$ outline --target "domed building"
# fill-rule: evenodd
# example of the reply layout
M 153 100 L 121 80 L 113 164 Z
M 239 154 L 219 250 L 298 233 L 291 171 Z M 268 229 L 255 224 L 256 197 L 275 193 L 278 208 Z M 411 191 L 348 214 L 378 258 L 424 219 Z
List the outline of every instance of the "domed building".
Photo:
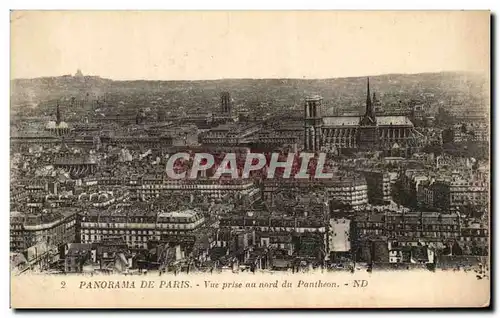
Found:
M 58 136 L 62 136 L 67 134 L 70 132 L 70 128 L 68 124 L 65 122 L 61 121 L 61 117 L 59 105 L 59 102 L 57 102 L 56 121 L 49 121 L 45 126 L 45 130 L 49 132 Z
M 80 78 L 84 77 L 84 76 L 81 70 L 79 69 L 78 69 L 74 76 L 78 78 Z

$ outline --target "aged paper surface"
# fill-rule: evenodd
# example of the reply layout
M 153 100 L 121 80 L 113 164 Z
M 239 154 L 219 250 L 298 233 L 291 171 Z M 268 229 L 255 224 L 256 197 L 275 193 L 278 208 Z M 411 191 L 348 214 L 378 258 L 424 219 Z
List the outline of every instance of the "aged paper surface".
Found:
M 294 308 L 481 307 L 490 306 L 489 144 L 490 140 L 490 13 L 486 11 L 315 11 L 189 12 L 145 11 L 16 11 L 11 13 L 11 195 L 10 224 L 11 306 L 15 308 Z

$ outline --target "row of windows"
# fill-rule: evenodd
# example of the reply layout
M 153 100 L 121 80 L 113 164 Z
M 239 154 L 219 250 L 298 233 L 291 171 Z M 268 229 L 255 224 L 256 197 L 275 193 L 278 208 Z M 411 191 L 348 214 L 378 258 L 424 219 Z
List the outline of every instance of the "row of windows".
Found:
M 166 191 L 196 190 L 204 190 L 204 192 L 222 192 L 239 191 L 243 190 L 252 186 L 252 184 L 234 185 L 230 185 L 212 184 L 208 185 L 198 184 L 194 184 L 190 185 L 144 185 L 140 188 L 136 189 L 142 193 Z
M 487 242 L 488 242 L 488 238 L 486 237 L 471 237 L 467 236 L 469 237 L 462 237 L 461 240 L 464 241 L 468 242 L 472 241 Z
M 157 230 L 151 231 L 142 230 L 144 231 L 139 231 L 117 230 L 98 230 L 82 229 L 82 233 L 87 234 L 121 234 L 126 235 L 130 234 L 135 235 L 152 235 L 156 233 L 164 232 L 165 233 L 170 232 L 168 231 L 163 231 Z M 169 229 L 182 230 L 189 230 L 194 229 L 190 227 L 188 228 L 171 228 Z
M 94 233 L 101 234 L 99 233 L 106 234 L 131 234 L 136 235 L 134 234 L 141 235 L 152 235 L 157 232 L 155 231 L 145 231 L 147 230 L 142 231 L 138 231 L 112 230 L 94 230 L 84 229 L 81 231 L 85 234 L 96 234 Z
M 426 231 L 388 231 L 381 229 L 372 230 L 368 229 L 363 229 L 359 232 L 363 234 L 389 235 L 394 236 L 417 237 L 456 237 L 460 236 L 460 232 L 448 232 Z
M 375 229 L 380 228 L 378 229 L 393 230 L 395 229 L 400 230 L 410 230 L 417 231 L 421 230 L 436 231 L 459 231 L 460 227 L 457 225 L 425 225 L 421 226 L 417 225 L 410 225 L 406 224 L 406 225 L 401 224 L 393 225 L 389 224 L 389 225 L 382 223 L 368 223 L 364 225 L 357 224 L 358 229 Z
M 187 222 L 165 223 L 92 223 L 88 222 L 82 223 L 82 228 L 120 228 L 125 229 L 136 228 L 138 229 L 149 228 L 153 229 L 158 228 L 193 228 L 197 225 L 203 221 L 201 219 L 195 222 Z
M 126 235 L 128 236 L 124 236 L 124 238 L 127 242 L 130 241 L 142 241 L 147 242 L 152 239 L 151 237 L 147 236 L 130 236 Z M 98 235 L 82 235 L 81 239 L 85 242 L 94 242 L 102 240 L 104 236 Z
M 124 228 L 141 228 L 162 229 L 193 229 L 198 226 L 201 222 L 195 222 L 197 223 L 181 224 L 168 224 L 162 223 L 154 225 L 155 224 L 146 224 L 143 226 L 128 226 Z M 113 228 L 112 226 L 108 228 Z M 123 228 L 125 227 L 121 227 L 119 228 Z
M 464 235 L 468 235 L 475 236 L 473 235 L 480 236 L 488 236 L 488 230 L 486 229 L 464 229 L 463 231 Z
M 389 230 L 396 229 L 416 230 L 421 229 L 427 230 L 442 231 L 459 230 L 459 226 L 457 225 L 424 225 L 422 226 L 410 224 L 396 224 L 394 225 L 390 224 L 385 227 Z
M 324 227 L 314 228 L 304 228 L 284 227 L 253 227 L 259 229 L 262 231 L 281 232 L 296 232 L 301 233 L 314 232 L 318 232 L 322 233 L 326 232 Z M 234 229 L 243 229 L 247 227 L 251 227 L 250 225 L 243 227 L 245 226 L 229 225 Z
M 129 246 L 132 245 L 142 245 L 146 246 L 148 241 L 153 240 L 160 240 L 160 236 L 159 235 L 151 236 L 134 236 L 124 235 L 123 238 Z M 105 235 L 87 235 L 83 234 L 82 236 L 81 234 L 81 239 L 82 243 L 91 243 L 100 241 L 106 237 Z M 178 234 L 178 233 L 170 231 L 168 232 L 163 232 L 162 235 L 174 235 Z

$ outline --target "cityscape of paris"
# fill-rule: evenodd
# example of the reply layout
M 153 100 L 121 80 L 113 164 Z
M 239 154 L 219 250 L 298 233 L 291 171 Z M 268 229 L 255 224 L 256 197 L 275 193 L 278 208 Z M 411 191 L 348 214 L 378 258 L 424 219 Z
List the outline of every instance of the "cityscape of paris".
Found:
M 193 81 L 119 81 L 86 75 L 78 69 L 73 75 L 12 80 L 11 133 L 11 184 L 10 243 L 12 271 L 19 275 L 32 272 L 56 274 L 69 273 L 120 273 L 127 274 L 197 272 L 247 272 L 285 271 L 295 273 L 316 269 L 327 271 L 360 271 L 424 269 L 432 270 L 463 269 L 485 274 L 489 247 L 489 112 L 487 108 L 486 80 L 474 73 L 454 72 L 388 75 L 314 80 L 286 79 L 236 79 Z M 261 154 L 269 160 L 273 153 L 283 163 L 292 153 L 291 178 L 284 175 L 285 168 L 279 166 L 272 177 L 262 171 L 251 171 L 247 178 L 232 178 L 230 174 L 214 175 L 226 154 L 234 154 L 239 177 L 248 154 Z M 214 157 L 213 166 L 195 171 L 195 178 L 169 178 L 167 161 L 179 152 L 190 156 L 172 161 L 174 171 L 185 171 L 193 167 L 194 155 L 202 153 Z M 303 153 L 310 153 L 312 158 L 305 166 L 312 173 L 305 178 L 293 178 L 299 171 Z M 314 174 L 319 154 L 324 154 L 323 170 L 329 178 L 319 178 Z
M 418 19 L 407 13 L 318 13 L 312 18 L 305 13 L 118 13 L 28 13 L 13 21 L 10 109 L 10 265 L 11 275 L 150 275 L 233 274 L 338 272 L 367 274 L 392 271 L 471 272 L 474 281 L 489 279 L 490 249 L 490 78 L 479 58 L 471 58 L 464 48 L 472 45 L 474 23 L 463 23 L 458 14 L 422 15 Z

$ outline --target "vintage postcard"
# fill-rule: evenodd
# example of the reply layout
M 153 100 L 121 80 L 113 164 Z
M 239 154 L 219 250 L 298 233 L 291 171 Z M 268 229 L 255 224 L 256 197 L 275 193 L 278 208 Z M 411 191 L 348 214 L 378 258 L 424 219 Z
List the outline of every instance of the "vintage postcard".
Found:
M 11 307 L 16 308 L 358 308 L 485 307 L 490 306 L 490 11 L 40 11 L 12 11 L 11 18 L 10 145 L 10 263 Z

